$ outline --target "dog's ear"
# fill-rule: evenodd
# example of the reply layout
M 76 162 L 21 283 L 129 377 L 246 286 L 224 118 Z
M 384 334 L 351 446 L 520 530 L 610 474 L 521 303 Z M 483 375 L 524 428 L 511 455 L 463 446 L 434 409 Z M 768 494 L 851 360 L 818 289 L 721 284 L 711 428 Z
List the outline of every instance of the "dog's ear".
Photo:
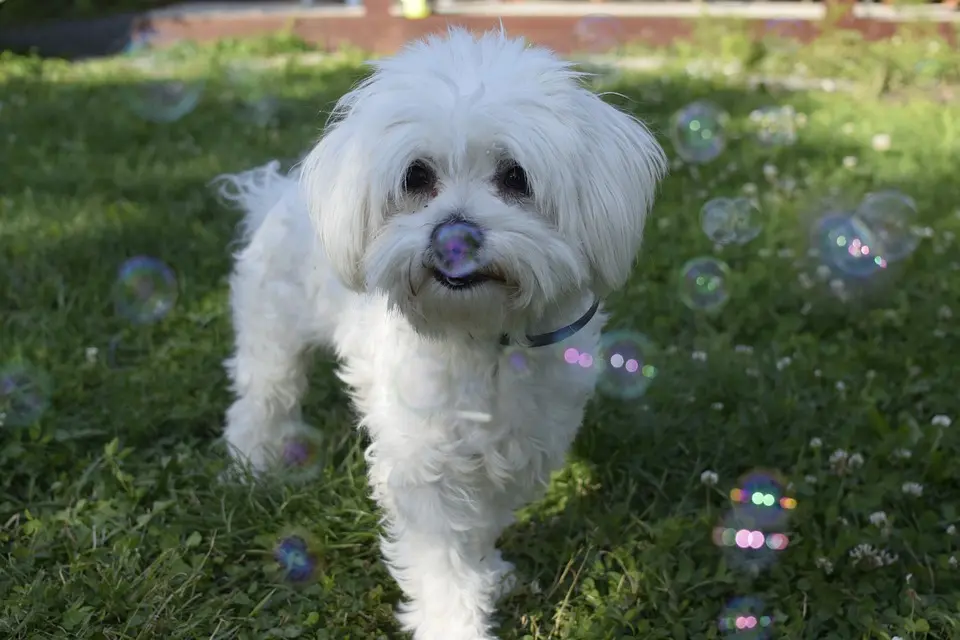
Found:
M 360 293 L 364 288 L 363 258 L 372 222 L 371 202 L 368 178 L 364 173 L 369 163 L 363 156 L 359 140 L 347 134 L 346 128 L 335 125 L 328 129 L 325 135 L 303 161 L 300 182 L 321 247 L 333 270 L 347 288 Z
M 647 128 L 635 118 L 607 104 L 591 93 L 580 94 L 586 116 L 582 121 L 573 184 L 567 187 L 575 190 L 573 202 L 560 203 L 559 222 L 561 229 L 568 237 L 578 239 L 590 264 L 592 287 L 597 296 L 603 296 L 623 285 L 631 273 L 641 243 L 646 215 L 652 206 L 658 183 L 666 173 L 667 161 L 664 151 Z

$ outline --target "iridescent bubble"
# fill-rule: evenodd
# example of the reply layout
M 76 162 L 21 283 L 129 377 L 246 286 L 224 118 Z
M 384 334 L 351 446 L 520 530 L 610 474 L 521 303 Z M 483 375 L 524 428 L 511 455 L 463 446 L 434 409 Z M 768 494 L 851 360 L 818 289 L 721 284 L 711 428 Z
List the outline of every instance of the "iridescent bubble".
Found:
M 269 74 L 248 64 L 235 64 L 228 67 L 226 75 L 230 89 L 239 105 L 239 117 L 243 120 L 261 127 L 265 127 L 276 123 L 278 118 L 281 104 L 280 99 L 276 96 L 272 82 L 275 74 Z
M 113 291 L 114 304 L 118 314 L 138 324 L 144 324 L 157 321 L 167 314 L 174 306 L 177 296 L 177 282 L 173 270 L 159 259 L 143 256 L 138 256 L 128 260 L 121 265 Z
M 504 348 L 501 357 L 501 368 L 509 372 L 518 378 L 524 378 L 529 377 L 531 370 L 531 356 L 528 350 L 514 346 L 509 346 Z
M 134 113 L 146 120 L 158 123 L 169 123 L 178 120 L 193 110 L 199 102 L 204 90 L 205 82 L 200 77 L 190 77 L 183 62 L 174 59 L 172 55 L 155 47 L 154 35 L 150 32 L 142 32 L 131 39 L 126 51 L 133 65 L 143 77 L 136 82 L 121 89 L 123 99 Z
M 756 470 L 742 476 L 729 494 L 735 512 L 745 515 L 760 526 L 768 530 L 784 530 L 791 515 L 797 504 L 796 500 L 787 495 L 786 484 L 781 475 L 773 471 Z
M 641 396 L 658 375 L 658 367 L 653 363 L 656 359 L 652 343 L 642 334 L 626 331 L 616 331 L 602 335 L 597 358 L 589 357 L 589 365 L 598 364 L 601 368 L 597 384 L 599 390 L 607 395 L 621 399 L 631 399 Z M 590 354 L 579 354 L 577 364 L 584 367 L 583 357 Z
M 732 244 L 745 244 L 758 236 L 761 231 L 759 218 L 760 214 L 758 207 L 749 198 L 715 198 L 705 203 L 700 212 L 700 222 L 702 230 L 714 243 L 723 245 Z
M 431 244 L 436 260 L 437 269 L 444 275 L 450 278 L 463 278 L 476 272 L 480 267 L 480 253 L 483 241 L 483 233 L 479 228 L 472 224 L 460 221 L 456 221 L 442 224 L 434 231 Z
M 768 147 L 793 145 L 797 141 L 796 111 L 790 106 L 769 106 L 753 110 L 749 117 L 755 136 L 760 144 Z
M 713 541 L 724 552 L 728 565 L 752 575 L 756 575 L 762 570 L 770 566 L 789 545 L 789 539 L 786 533 L 775 527 L 766 527 L 755 517 L 756 513 L 734 509 L 728 513 L 713 531 Z
M 916 203 L 912 198 L 896 190 L 885 190 L 867 194 L 858 206 L 855 215 L 867 225 L 883 248 L 883 257 L 890 262 L 902 260 L 912 254 L 919 244 L 920 238 L 917 228 L 917 220 L 918 216 Z
M 281 535 L 273 551 L 273 558 L 276 563 L 274 571 L 281 579 L 294 584 L 303 584 L 311 581 L 317 576 L 319 555 L 314 544 L 310 543 L 310 537 L 304 534 L 295 533 Z
M 49 406 L 52 387 L 51 380 L 47 374 L 25 363 L 8 363 L 0 367 L 0 426 L 17 427 L 26 427 L 36 422 Z
M 670 130 L 670 136 L 677 153 L 684 162 L 699 164 L 707 163 L 715 159 L 722 153 L 726 146 L 725 128 L 728 117 L 720 108 L 710 102 L 700 101 L 687 105 L 673 115 Z
M 708 257 L 698 257 L 685 263 L 679 273 L 679 294 L 682 302 L 691 309 L 701 311 L 716 311 L 724 305 L 729 298 L 728 284 L 729 276 L 729 268 L 724 262 Z
M 718 620 L 718 628 L 723 637 L 736 638 L 740 640 L 764 640 L 771 637 L 774 620 L 761 600 L 753 597 L 741 597 L 733 600 L 725 607 Z
M 321 433 L 315 429 L 300 425 L 293 433 L 282 440 L 280 450 L 280 461 L 285 479 L 293 479 L 303 481 L 311 480 L 319 476 L 323 468 L 323 438 Z
M 574 33 L 576 41 L 576 49 L 582 51 L 596 54 L 607 53 L 621 45 L 624 35 L 623 27 L 618 19 L 610 15 L 595 14 L 586 16 L 580 19 L 574 27 Z
M 881 242 L 868 225 L 856 216 L 849 213 L 832 213 L 822 217 L 813 227 L 813 243 L 819 255 L 826 265 L 847 276 L 861 278 L 872 275 L 886 268 L 887 262 Z

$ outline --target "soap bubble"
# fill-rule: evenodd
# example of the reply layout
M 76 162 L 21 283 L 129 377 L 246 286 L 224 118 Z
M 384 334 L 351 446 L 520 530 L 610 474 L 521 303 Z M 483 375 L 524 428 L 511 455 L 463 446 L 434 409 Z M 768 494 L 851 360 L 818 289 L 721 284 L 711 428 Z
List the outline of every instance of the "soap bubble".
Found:
M 745 244 L 758 236 L 761 230 L 759 219 L 759 210 L 749 198 L 715 198 L 705 203 L 700 212 L 700 222 L 702 230 L 714 243 L 723 245 L 732 244 Z
M 713 531 L 713 541 L 723 552 L 730 566 L 754 576 L 764 569 L 770 566 L 789 545 L 789 537 L 776 527 L 766 527 L 755 518 L 756 513 L 736 509 L 729 512 Z
M 0 367 L 0 426 L 19 427 L 29 426 L 37 421 L 49 406 L 52 386 L 49 375 L 25 363 L 8 363 Z
M 726 303 L 729 297 L 728 285 L 729 275 L 729 268 L 724 262 L 708 257 L 698 257 L 685 263 L 679 273 L 679 291 L 681 300 L 686 306 L 694 310 L 703 311 L 716 311 Z
M 764 146 L 789 146 L 794 144 L 797 138 L 796 119 L 796 114 L 793 108 L 788 106 L 769 106 L 753 110 L 749 117 L 754 133 L 759 143 Z
M 177 282 L 172 269 L 164 263 L 154 258 L 143 256 L 138 256 L 128 260 L 121 265 L 113 291 L 115 308 L 118 314 L 138 324 L 144 324 L 157 321 L 167 314 L 174 306 L 177 296 Z
M 282 439 L 280 450 L 280 459 L 282 474 L 286 480 L 305 481 L 315 479 L 322 472 L 324 460 L 323 455 L 323 438 L 321 433 L 315 429 L 301 425 L 293 432 Z
M 122 97 L 129 108 L 143 119 L 157 123 L 171 123 L 182 118 L 197 106 L 204 91 L 205 82 L 194 74 L 191 78 L 183 61 L 176 60 L 169 52 L 158 49 L 155 45 L 155 33 L 148 31 L 140 31 L 132 37 L 126 51 L 131 63 L 143 77 L 133 84 L 121 88 Z
M 531 355 L 528 350 L 514 346 L 505 347 L 501 355 L 501 368 L 518 378 L 526 378 L 530 376 L 531 372 Z
M 871 229 L 858 217 L 849 213 L 830 213 L 816 222 L 813 229 L 813 242 L 818 254 L 826 265 L 847 276 L 858 278 L 863 278 L 874 274 L 886 268 L 887 264 L 881 242 Z
M 791 514 L 797 505 L 796 500 L 787 495 L 786 483 L 778 472 L 763 470 L 755 470 L 742 476 L 729 494 L 735 512 L 744 514 L 765 529 L 784 530 Z
M 290 531 L 279 535 L 273 549 L 272 558 L 274 562 L 273 566 L 268 568 L 268 573 L 286 582 L 296 585 L 302 585 L 313 581 L 319 573 L 319 563 L 320 559 L 319 546 L 308 533 L 301 531 Z
M 606 53 L 618 47 L 622 41 L 624 34 L 623 26 L 617 18 L 609 15 L 596 14 L 583 17 L 577 23 L 574 29 L 574 33 L 578 50 L 590 53 Z
M 717 158 L 724 151 L 726 144 L 725 128 L 728 117 L 721 109 L 712 103 L 701 101 L 688 104 L 673 115 L 670 128 L 670 136 L 677 153 L 684 162 L 700 164 L 707 163 Z
M 480 252 L 483 240 L 482 231 L 474 225 L 465 222 L 455 221 L 440 225 L 434 232 L 431 244 L 437 263 L 437 269 L 444 275 L 450 278 L 463 278 L 476 272 L 480 267 Z
M 639 333 L 627 331 L 615 331 L 601 335 L 598 357 L 592 359 L 601 369 L 597 384 L 598 389 L 607 395 L 621 399 L 631 399 L 641 396 L 658 375 L 658 369 L 652 362 L 656 360 L 653 346 L 647 338 Z
M 883 258 L 890 262 L 902 260 L 911 254 L 917 247 L 920 241 L 920 236 L 916 229 L 917 219 L 917 206 L 912 198 L 896 190 L 886 190 L 867 194 L 857 208 L 855 214 L 867 226 L 883 248 Z
M 272 84 L 274 75 L 249 64 L 234 64 L 227 67 L 226 74 L 227 81 L 234 98 L 239 105 L 239 117 L 243 120 L 261 127 L 265 127 L 276 123 L 278 119 L 281 103 Z
M 771 637 L 774 620 L 761 600 L 753 597 L 739 597 L 730 602 L 724 609 L 718 620 L 718 627 L 723 637 L 735 638 L 739 640 L 765 640 Z

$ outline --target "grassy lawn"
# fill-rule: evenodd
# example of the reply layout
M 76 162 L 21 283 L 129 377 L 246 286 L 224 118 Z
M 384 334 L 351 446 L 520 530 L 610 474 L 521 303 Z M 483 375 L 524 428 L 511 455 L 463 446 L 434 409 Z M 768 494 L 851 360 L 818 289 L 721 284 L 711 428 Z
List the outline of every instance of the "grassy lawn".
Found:
M 660 373 L 642 398 L 597 397 L 565 470 L 556 477 L 547 499 L 529 509 L 501 543 L 524 577 L 522 588 L 501 605 L 504 639 L 642 640 L 728 637 L 837 639 L 960 638 L 960 392 L 960 178 L 960 112 L 940 102 L 944 90 L 871 66 L 840 68 L 855 85 L 850 91 L 791 91 L 744 82 L 746 71 L 765 69 L 750 47 L 732 46 L 701 60 L 746 63 L 724 75 L 679 53 L 665 69 L 605 77 L 611 100 L 646 118 L 675 158 L 668 134 L 673 112 L 696 100 L 711 100 L 730 115 L 728 148 L 702 167 L 675 162 L 649 224 L 645 247 L 630 285 L 609 301 L 615 329 L 644 333 L 658 348 L 649 355 Z M 317 137 L 325 109 L 363 73 L 356 56 L 343 54 L 318 64 L 284 63 L 260 87 L 280 108 L 272 122 L 247 117 L 248 84 L 237 85 L 222 67 L 259 54 L 251 44 L 191 52 L 186 76 L 202 61 L 205 84 L 196 109 L 170 123 L 149 122 L 130 109 L 137 71 L 114 61 L 81 65 L 8 58 L 0 61 L 0 364 L 30 363 L 35 381 L 50 381 L 49 406 L 30 424 L 11 408 L 0 433 L 0 638 L 308 638 L 363 640 L 398 638 L 391 612 L 399 594 L 377 558 L 377 516 L 367 494 L 361 443 L 329 358 L 318 358 L 305 416 L 323 435 L 317 478 L 240 487 L 215 482 L 225 463 L 217 439 L 229 397 L 220 363 L 232 346 L 225 285 L 237 216 L 218 203 L 207 183 L 216 175 L 300 155 Z M 923 238 L 912 255 L 867 278 L 845 278 L 811 253 L 811 225 L 827 211 L 824 198 L 858 201 L 867 191 L 896 188 L 916 199 Z M 746 472 L 775 469 L 797 504 L 779 529 L 790 542 L 757 572 L 745 569 L 748 556 L 714 544 L 714 529 L 731 511 L 730 492 Z M 113 292 L 119 265 L 141 254 L 162 260 L 177 273 L 177 300 L 171 312 L 155 323 L 133 324 L 115 311 Z M 715 247 L 699 228 L 698 213 L 706 199 L 756 194 L 763 232 L 743 246 Z M 677 270 L 699 255 L 729 264 L 729 302 L 715 313 L 693 312 L 678 296 Z M 802 116 L 794 144 L 761 146 L 749 134 L 750 112 L 768 105 L 790 105 Z M 298 585 L 279 575 L 273 549 L 292 530 L 307 538 L 319 562 L 314 580 Z M 765 633 L 722 631 L 717 620 L 745 597 Z M 817 51 L 783 53 L 812 62 Z M 899 61 L 891 44 L 883 59 Z

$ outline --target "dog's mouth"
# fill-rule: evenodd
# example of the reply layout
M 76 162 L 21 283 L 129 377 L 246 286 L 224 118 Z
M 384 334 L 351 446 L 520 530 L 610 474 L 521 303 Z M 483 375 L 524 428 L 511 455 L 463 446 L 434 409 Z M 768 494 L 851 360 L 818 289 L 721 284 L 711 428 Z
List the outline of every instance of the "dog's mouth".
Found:
M 448 289 L 461 291 L 475 288 L 487 282 L 503 282 L 502 278 L 497 275 L 492 273 L 474 272 L 461 277 L 451 277 L 436 269 L 431 269 L 431 275 L 436 282 Z

